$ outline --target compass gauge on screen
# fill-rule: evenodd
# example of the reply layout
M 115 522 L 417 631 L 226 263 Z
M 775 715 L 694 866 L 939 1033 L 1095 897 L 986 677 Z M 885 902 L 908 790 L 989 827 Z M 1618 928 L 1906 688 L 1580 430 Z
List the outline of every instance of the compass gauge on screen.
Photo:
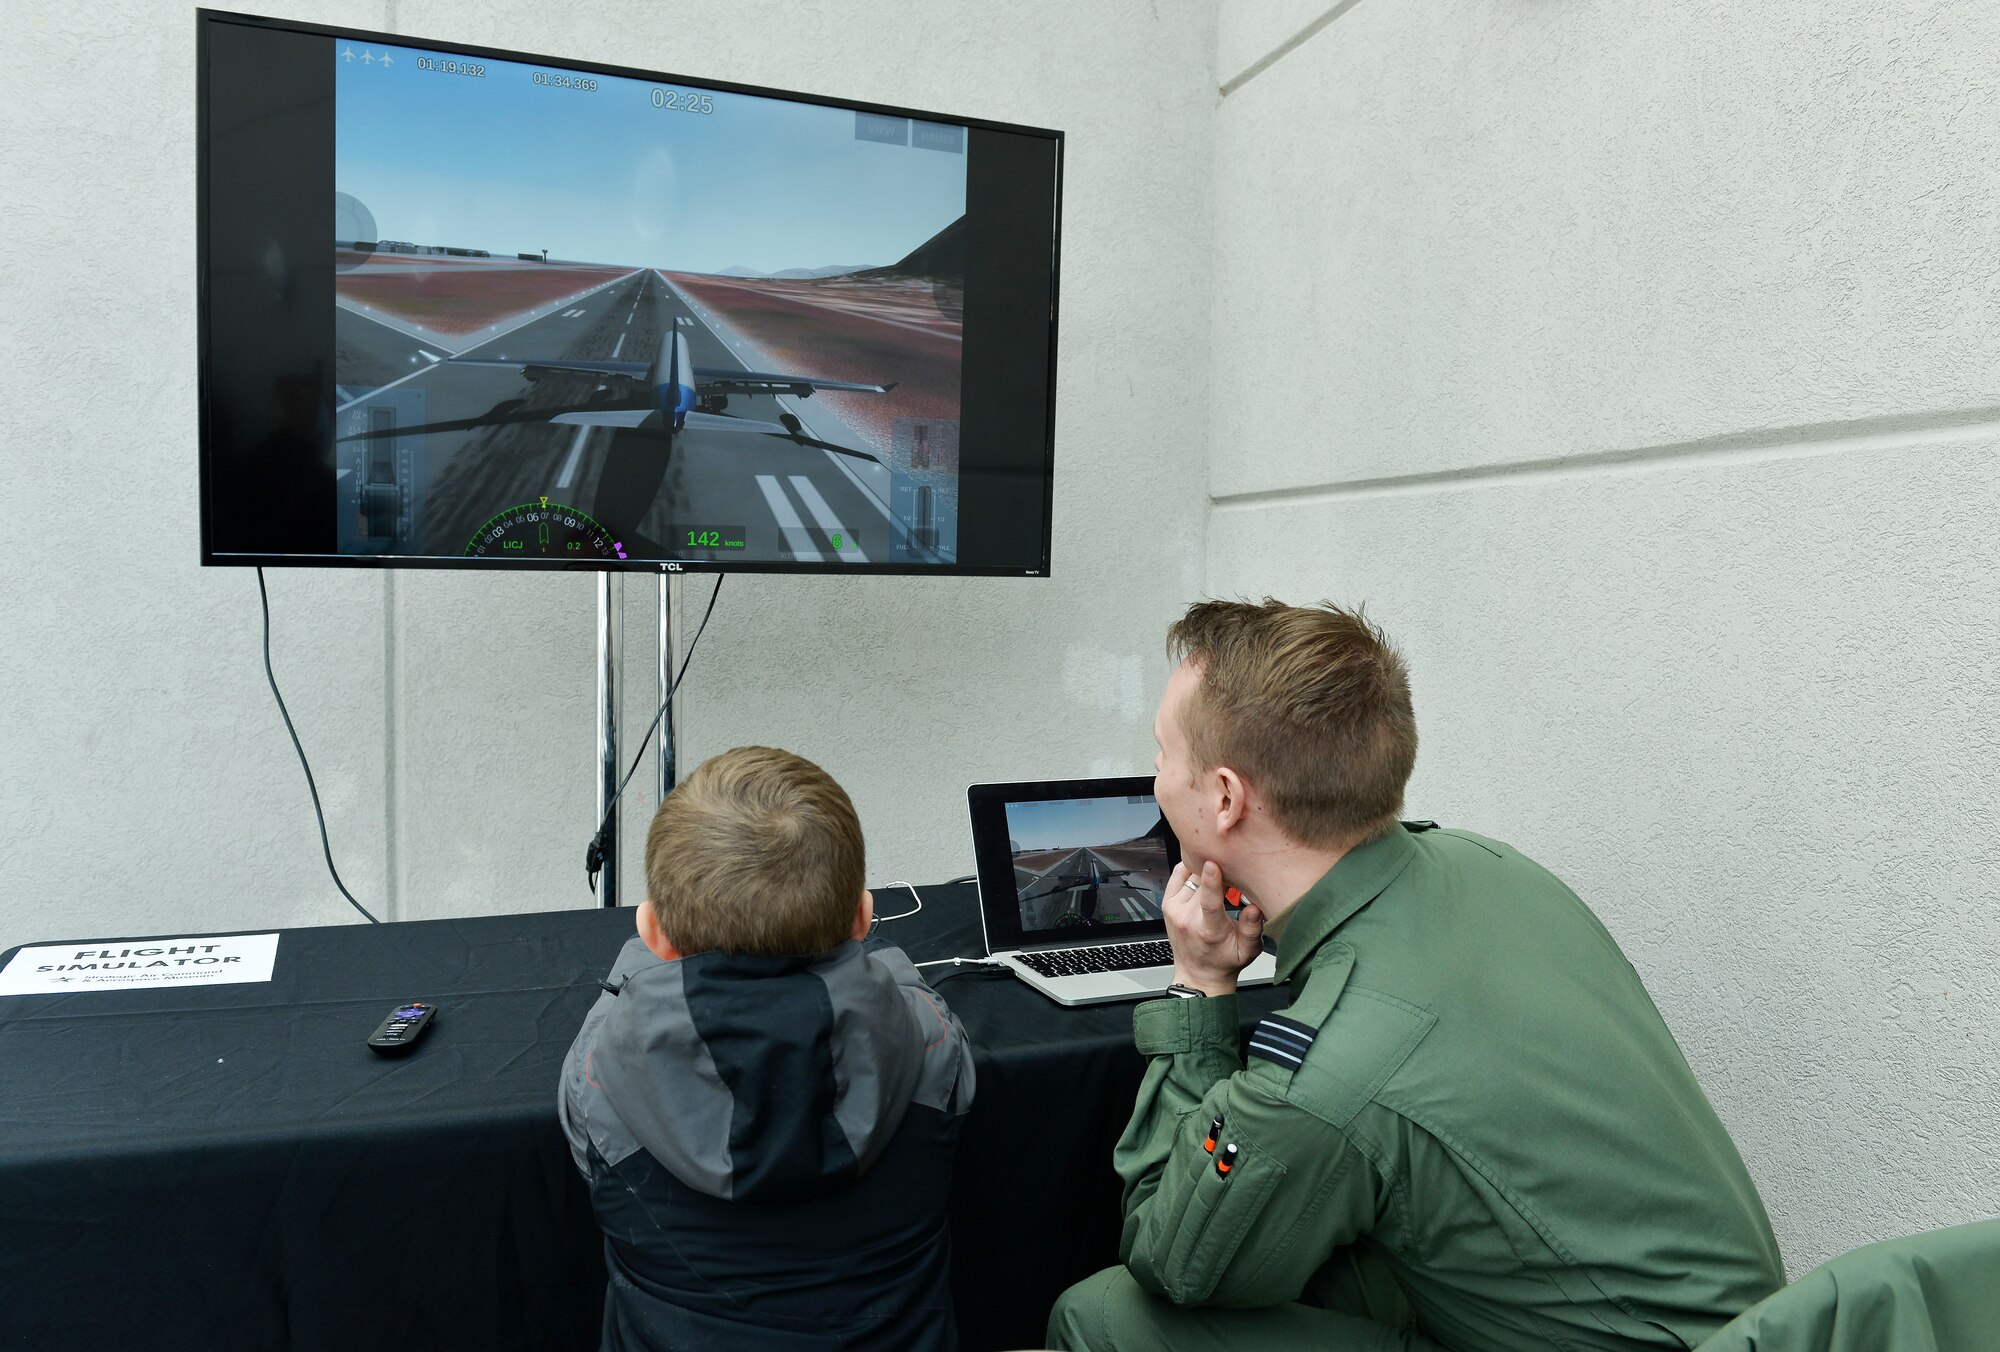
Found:
M 463 555 L 472 558 L 525 558 L 585 560 L 612 560 L 626 558 L 624 547 L 603 525 L 579 509 L 541 497 L 535 502 L 514 505 L 490 517 L 464 546 Z

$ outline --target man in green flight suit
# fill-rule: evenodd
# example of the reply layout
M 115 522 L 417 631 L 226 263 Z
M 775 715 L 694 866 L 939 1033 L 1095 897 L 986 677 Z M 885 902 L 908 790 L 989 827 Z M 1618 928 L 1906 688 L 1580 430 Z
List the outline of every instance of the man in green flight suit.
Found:
M 1464 831 L 1397 821 L 1417 744 L 1408 680 L 1401 658 L 1359 613 L 1266 603 L 1197 603 L 1169 632 L 1174 669 L 1157 717 L 1156 796 L 1187 860 L 1171 879 L 1165 916 L 1176 959 L 1176 989 L 1135 1009 L 1135 1041 L 1151 1062 L 1114 1161 L 1124 1181 L 1123 1263 L 1069 1289 L 1051 1314 L 1050 1345 L 1070 1349 L 1449 1349 L 1457 1351 L 1688 1349 L 1784 1283 L 1778 1246 L 1747 1170 L 1633 969 L 1599 921 L 1561 881 L 1507 845 Z M 1292 1000 L 1239 1047 L 1236 977 L 1270 935 Z M 1233 919 L 1224 904 L 1232 887 L 1246 903 Z

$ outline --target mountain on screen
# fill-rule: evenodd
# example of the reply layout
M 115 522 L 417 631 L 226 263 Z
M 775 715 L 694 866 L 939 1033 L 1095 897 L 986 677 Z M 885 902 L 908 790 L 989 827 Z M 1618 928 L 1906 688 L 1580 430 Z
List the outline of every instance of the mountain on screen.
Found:
M 771 272 L 765 272 L 738 265 L 724 269 L 716 275 L 755 279 L 811 279 L 842 275 L 870 270 L 873 265 L 859 264 L 855 265 L 836 265 L 811 269 L 795 268 Z

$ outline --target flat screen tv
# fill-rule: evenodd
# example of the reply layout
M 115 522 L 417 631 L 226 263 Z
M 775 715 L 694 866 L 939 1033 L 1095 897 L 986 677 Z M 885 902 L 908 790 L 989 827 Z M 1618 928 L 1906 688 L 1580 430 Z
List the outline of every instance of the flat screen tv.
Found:
M 204 564 L 1047 575 L 1049 558 L 1061 133 L 630 68 L 198 10 L 201 550 Z

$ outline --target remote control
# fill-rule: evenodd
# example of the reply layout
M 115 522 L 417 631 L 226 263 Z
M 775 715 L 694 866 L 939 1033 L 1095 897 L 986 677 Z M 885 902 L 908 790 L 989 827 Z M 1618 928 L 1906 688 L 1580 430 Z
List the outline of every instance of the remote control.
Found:
M 430 1026 L 436 1012 L 435 1006 L 419 1001 L 413 1001 L 395 1009 L 368 1040 L 368 1046 L 377 1053 L 392 1054 L 408 1050 Z

